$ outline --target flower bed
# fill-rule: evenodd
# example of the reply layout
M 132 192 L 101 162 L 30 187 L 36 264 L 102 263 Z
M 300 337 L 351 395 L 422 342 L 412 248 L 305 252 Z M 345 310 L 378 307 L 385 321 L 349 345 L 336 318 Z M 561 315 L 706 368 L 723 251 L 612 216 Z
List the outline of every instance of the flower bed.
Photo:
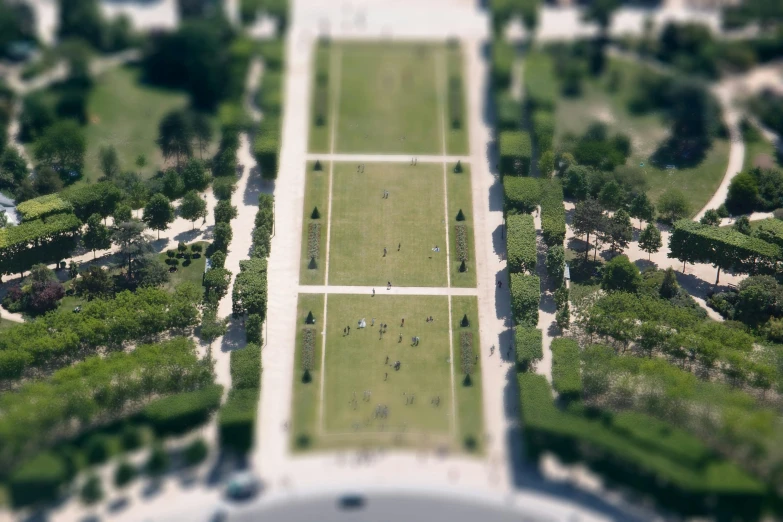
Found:
M 456 233 L 456 240 L 457 256 L 459 261 L 468 261 L 468 250 L 467 233 L 467 229 L 466 225 L 462 224 L 455 225 Z
M 470 332 L 461 332 L 460 337 L 461 361 L 461 367 L 463 372 L 467 375 L 471 375 L 474 367 L 473 338 L 473 334 Z
M 302 363 L 302 369 L 305 371 L 312 371 L 314 368 L 315 333 L 313 328 L 305 328 L 303 331 Z
M 308 227 L 308 257 L 318 259 L 319 253 L 321 223 L 310 223 Z

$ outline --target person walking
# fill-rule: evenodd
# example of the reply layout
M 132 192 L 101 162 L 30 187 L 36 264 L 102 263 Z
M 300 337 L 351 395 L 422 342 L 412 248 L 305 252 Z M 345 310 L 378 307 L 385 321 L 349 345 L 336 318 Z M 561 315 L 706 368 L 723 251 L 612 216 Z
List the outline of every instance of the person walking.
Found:
M 387 253 L 387 249 L 385 247 L 383 250 L 383 257 L 386 257 Z
M 350 331 L 351 329 L 349 325 L 347 328 L 348 335 L 350 335 Z
M 401 243 L 398 243 L 398 249 L 397 251 L 399 252 L 401 248 Z
M 401 321 L 401 327 L 404 327 L 404 318 L 402 318 Z
M 374 298 L 375 294 L 375 290 L 373 287 L 372 291 L 372 295 Z

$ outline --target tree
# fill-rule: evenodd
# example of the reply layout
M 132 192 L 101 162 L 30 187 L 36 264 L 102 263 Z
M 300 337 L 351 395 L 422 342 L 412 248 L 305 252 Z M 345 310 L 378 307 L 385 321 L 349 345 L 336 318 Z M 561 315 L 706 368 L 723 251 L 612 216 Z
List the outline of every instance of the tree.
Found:
M 230 285 L 232 272 L 224 268 L 215 268 L 213 267 L 204 274 L 203 283 L 205 290 L 205 301 L 216 305 L 225 296 Z
M 700 223 L 713 226 L 719 226 L 721 223 L 721 218 L 716 209 L 708 209 L 705 213 L 700 220 Z
M 168 455 L 163 447 L 160 443 L 153 444 L 153 446 L 145 467 L 148 474 L 155 478 L 159 477 L 164 474 L 169 465 L 169 459 Z
M 660 215 L 663 220 L 671 223 L 679 219 L 687 217 L 690 212 L 690 206 L 688 198 L 679 190 L 674 188 L 670 188 L 663 193 L 659 198 L 657 207 L 659 211 Z
M 181 158 L 192 156 L 192 148 L 191 143 L 193 136 L 193 131 L 186 113 L 182 110 L 175 110 L 165 115 L 159 125 L 157 142 L 164 156 L 167 160 L 173 157 L 176 159 L 177 168 L 179 168 Z
M 732 228 L 738 232 L 745 235 L 750 236 L 752 233 L 752 229 L 749 218 L 746 216 L 740 216 L 734 223 Z
M 213 133 L 211 124 L 209 118 L 203 113 L 197 112 L 193 114 L 191 119 L 193 134 L 197 143 L 200 155 L 200 159 L 203 159 L 203 152 L 206 151 L 212 138 Z
M 626 211 L 621 209 L 616 212 L 611 219 L 605 220 L 606 228 L 604 232 L 605 236 L 611 247 L 613 254 L 617 249 L 621 252 L 627 247 L 633 236 L 633 229 L 629 215 Z
M 228 251 L 228 247 L 231 241 L 233 236 L 230 224 L 226 223 L 216 223 L 213 234 L 213 245 L 214 249 L 226 252 Z
M 583 15 L 583 20 L 596 23 L 599 27 L 602 33 L 605 36 L 611 24 L 613 14 L 620 4 L 619 0 L 595 0 L 589 4 Z
M 114 293 L 114 284 L 113 279 L 108 271 L 99 266 L 93 265 L 88 268 L 74 284 L 74 289 L 77 295 L 83 296 L 90 300 L 97 298 L 106 298 L 111 297 Z
M 185 190 L 193 190 L 202 191 L 206 189 L 209 184 L 210 178 L 209 174 L 206 169 L 204 162 L 195 158 L 190 158 L 183 169 L 182 174 L 182 178 Z
M 218 338 L 226 334 L 228 321 L 217 317 L 216 307 L 212 306 L 207 306 L 203 311 L 201 326 L 199 330 L 199 337 L 210 345 Z
M 648 253 L 648 261 L 651 257 L 651 254 L 659 251 L 662 245 L 662 239 L 661 234 L 657 227 L 652 222 L 648 222 L 647 226 L 641 233 L 639 239 L 639 245 L 640 249 Z
M 600 287 L 606 291 L 622 291 L 635 293 L 642 281 L 639 269 L 624 255 L 620 255 L 615 257 L 604 265 L 603 278 Z
M 83 503 L 87 505 L 91 505 L 96 503 L 102 499 L 104 494 L 99 477 L 93 474 L 88 476 L 80 491 L 80 497 Z
M 160 230 L 166 230 L 171 222 L 173 222 L 175 217 L 174 209 L 169 200 L 164 194 L 155 194 L 150 199 L 144 209 L 142 221 L 146 223 L 149 228 L 158 231 L 158 239 Z
M 158 287 L 168 282 L 170 277 L 168 269 L 156 254 L 147 254 L 143 256 L 137 257 L 136 261 L 137 267 L 137 280 L 140 287 Z
M 623 206 L 626 197 L 623 188 L 614 180 L 610 180 L 604 184 L 599 193 L 598 200 L 603 208 L 609 210 L 615 210 Z
M 663 280 L 659 290 L 659 295 L 664 299 L 671 299 L 677 295 L 679 287 L 674 270 L 670 267 L 665 271 Z
M 132 210 L 130 206 L 126 204 L 120 204 L 116 206 L 112 216 L 116 227 L 116 224 L 126 222 L 132 220 Z
M 69 276 L 71 279 L 75 279 L 79 274 L 79 264 L 72 260 L 71 260 L 68 266 L 68 270 Z
M 61 191 L 63 187 L 63 182 L 60 176 L 53 168 L 46 166 L 40 166 L 37 170 L 33 182 L 33 187 L 39 194 L 44 195 L 56 193 Z
M 229 223 L 233 219 L 237 217 L 238 213 L 237 208 L 231 204 L 229 200 L 218 201 L 214 209 L 214 213 L 215 223 Z
M 203 438 L 199 437 L 191 442 L 185 449 L 184 453 L 185 461 L 188 466 L 194 466 L 199 464 L 205 460 L 208 454 L 209 449 Z
M 543 152 L 540 157 L 538 163 L 538 167 L 540 174 L 548 178 L 551 177 L 554 172 L 555 168 L 555 161 L 554 152 L 550 150 Z
M 225 252 L 219 250 L 213 253 L 210 259 L 211 259 L 211 264 L 213 268 L 223 268 L 225 263 L 226 256 Z
M 95 260 L 96 255 L 96 250 L 104 250 L 110 248 L 111 244 L 111 232 L 102 222 L 102 217 L 97 213 L 90 216 L 87 221 L 87 227 L 82 237 L 83 245 L 89 250 L 93 251 Z
M 15 186 L 29 177 L 29 172 L 26 161 L 19 152 L 16 147 L 7 147 L 0 157 L 0 172 L 4 176 L 0 176 L 0 182 L 5 175 Z
M 206 218 L 207 214 L 207 206 L 206 202 L 194 189 L 185 194 L 181 201 L 179 209 L 180 214 L 183 218 L 192 222 L 192 229 L 195 229 L 195 221 L 200 218 Z
M 565 255 L 563 247 L 560 245 L 555 245 L 548 249 L 545 262 L 547 271 L 551 279 L 559 288 L 563 283 L 565 264 Z
M 603 217 L 603 212 L 600 205 L 597 200 L 590 198 L 577 203 L 575 209 L 572 224 L 575 235 L 586 235 L 585 261 L 586 260 L 590 249 L 590 235 L 597 232 L 600 229 Z
M 97 0 L 59 0 L 59 22 L 57 26 L 58 30 L 58 39 L 77 38 L 82 39 L 98 49 L 103 49 L 105 38 L 105 25 Z
M 106 147 L 102 146 L 99 150 L 99 155 L 100 167 L 105 179 L 112 180 L 120 171 L 120 167 L 118 155 L 116 149 L 112 144 Z
M 216 178 L 213 184 L 213 193 L 218 201 L 225 200 L 230 200 L 236 188 L 236 177 L 222 177 L 220 178 Z
M 117 489 L 123 489 L 131 483 L 136 476 L 137 471 L 135 467 L 123 459 L 118 465 L 115 470 L 114 479 L 114 483 Z
M 756 179 L 751 173 L 745 172 L 734 177 L 730 184 L 725 204 L 728 210 L 735 215 L 753 212 L 758 204 L 759 194 L 758 184 Z
M 645 192 L 641 192 L 635 196 L 631 202 L 629 212 L 630 216 L 640 221 L 640 230 L 642 220 L 649 222 L 654 218 L 655 208 Z
M 7 227 L 9 222 L 8 217 L 8 216 L 5 210 L 1 210 L 3 211 L 0 211 L 0 229 L 5 228 Z
M 62 175 L 69 175 L 73 172 L 78 174 L 82 173 L 86 148 L 86 140 L 82 130 L 78 123 L 72 120 L 62 120 L 54 123 L 44 131 L 43 135 L 36 142 L 34 148 L 34 157 L 42 165 L 51 167 Z
M 150 243 L 150 239 L 144 232 L 145 227 L 142 223 L 136 220 L 132 220 L 117 225 L 112 235 L 112 242 L 118 246 L 121 254 L 127 261 L 127 275 L 129 279 L 133 279 L 133 261 L 138 257 L 152 251 L 152 247 Z

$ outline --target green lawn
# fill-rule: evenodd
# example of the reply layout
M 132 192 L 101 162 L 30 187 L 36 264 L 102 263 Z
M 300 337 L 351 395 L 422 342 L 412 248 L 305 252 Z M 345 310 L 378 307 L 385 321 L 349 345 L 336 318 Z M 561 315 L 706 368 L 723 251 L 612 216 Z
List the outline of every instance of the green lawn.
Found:
M 291 430 L 291 447 L 295 449 L 305 449 L 320 442 L 318 438 L 318 422 L 321 378 L 321 358 L 324 299 L 324 294 L 299 294 L 296 329 L 295 366 L 293 385 Z M 315 331 L 314 369 L 310 374 L 310 381 L 303 380 L 304 372 L 302 361 L 303 328 L 308 327 L 304 321 L 311 310 L 317 322 L 312 327 Z
M 371 43 L 351 44 L 332 44 L 332 53 L 336 54 L 339 70 L 338 116 L 336 126 L 335 152 L 348 153 L 386 153 L 437 154 L 443 152 L 441 104 L 445 105 L 444 79 L 438 78 L 437 67 L 444 67 L 444 47 L 440 45 Z
M 452 287 L 476 287 L 476 274 L 475 269 L 476 265 L 474 243 L 473 214 L 471 176 L 470 166 L 462 164 L 463 172 L 458 174 L 453 172 L 454 165 L 448 165 L 447 178 L 449 217 L 450 265 L 450 281 Z M 456 246 L 456 231 L 455 227 L 458 223 L 466 225 L 468 242 L 468 260 L 466 264 L 467 272 L 459 272 L 460 263 Z M 456 217 L 460 209 L 462 210 L 465 220 L 461 222 L 456 221 Z
M 313 171 L 315 161 L 307 163 L 303 219 L 300 270 L 300 285 L 324 285 L 328 214 L 328 193 L 329 187 L 328 183 L 330 166 L 328 162 L 322 162 L 322 171 Z M 316 260 L 316 268 L 310 268 L 310 257 L 308 253 L 308 247 L 309 227 L 311 223 L 320 225 L 320 237 L 318 253 Z M 316 206 L 321 217 L 316 220 L 311 219 L 312 213 Z
M 764 155 L 769 156 L 776 167 L 782 167 L 777 158 L 775 147 L 772 143 L 760 136 L 755 139 L 745 141 L 745 155 L 743 165 L 743 171 L 746 171 L 753 167 L 756 160 L 765 160 Z
M 336 72 L 331 66 L 334 58 L 331 52 L 331 46 L 322 42 L 317 45 L 314 58 L 315 70 L 313 75 L 311 88 L 312 94 L 312 110 L 309 137 L 309 151 L 329 153 L 331 148 L 330 137 L 330 131 L 332 123 L 332 111 L 337 79 Z M 319 111 L 323 111 L 324 119 L 316 123 L 316 116 Z
M 180 259 L 180 263 L 176 272 L 170 273 L 170 281 L 163 287 L 172 292 L 176 287 L 185 282 L 190 282 L 194 284 L 198 287 L 202 285 L 206 262 L 206 257 L 204 253 L 209 243 L 207 242 L 196 242 L 188 244 L 189 247 L 195 244 L 200 244 L 202 247 L 202 252 L 198 258 L 192 260 L 188 266 L 183 265 L 184 259 Z M 165 251 L 158 255 L 164 263 L 167 258 Z
M 358 173 L 354 164 L 336 163 L 334 168 L 329 277 L 329 285 L 378 285 L 380 291 L 389 281 L 398 286 L 446 286 L 446 257 L 444 220 L 443 173 L 441 164 L 420 164 L 415 167 L 404 164 L 367 163 L 364 173 Z M 384 189 L 391 193 L 388 199 L 381 198 Z M 432 252 L 435 246 L 439 246 L 440 252 Z M 383 248 L 387 248 L 387 256 L 383 255 Z
M 468 451 L 481 451 L 483 444 L 483 419 L 481 365 L 477 298 L 470 296 L 454 296 L 452 300 L 452 308 L 455 386 L 456 387 L 459 440 Z M 465 375 L 461 368 L 461 348 L 460 338 L 462 332 L 470 332 L 473 337 L 473 353 L 479 356 L 474 364 L 470 386 L 466 386 L 464 381 Z M 471 325 L 467 327 L 462 327 L 460 322 L 466 314 Z
M 155 142 L 158 132 L 158 125 L 163 116 L 169 111 L 186 107 L 188 100 L 185 93 L 150 87 L 139 83 L 140 71 L 130 66 L 111 70 L 99 77 L 88 101 L 88 112 L 90 120 L 85 129 L 87 144 L 84 179 L 93 182 L 101 175 L 99 164 L 99 151 L 102 146 L 113 145 L 117 148 L 122 170 L 135 169 L 136 158 L 141 154 L 145 154 L 148 165 L 143 172 L 150 177 L 163 162 L 161 153 Z
M 469 122 L 467 101 L 464 94 L 467 90 L 467 86 L 464 79 L 463 55 L 460 46 L 449 46 L 446 51 L 447 82 L 455 81 L 459 81 L 462 87 L 462 95 L 460 101 L 453 101 L 448 99 L 448 90 L 446 91 L 446 103 L 458 103 L 461 107 L 462 119 L 462 123 L 459 128 L 455 128 L 450 124 L 449 117 L 449 106 L 445 105 L 446 115 L 446 126 L 448 130 L 446 137 L 447 154 L 452 155 L 465 155 L 469 154 L 468 134 Z M 448 89 L 448 84 L 443 89 Z
M 0 330 L 10 328 L 19 324 L 21 324 L 20 323 L 6 319 L 0 317 Z
M 620 70 L 621 82 L 616 92 L 611 92 L 607 87 L 607 75 L 596 80 L 586 75 L 582 96 L 575 98 L 560 97 L 557 102 L 556 119 L 556 142 L 567 132 L 581 134 L 592 122 L 601 121 L 607 124 L 612 132 L 623 132 L 631 138 L 632 152 L 626 164 L 636 166 L 645 163 L 639 172 L 647 179 L 649 197 L 654 201 L 668 188 L 677 188 L 687 194 L 691 200 L 691 210 L 694 215 L 708 202 L 723 179 L 728 161 L 729 144 L 726 140 L 716 139 L 702 162 L 693 168 L 669 170 L 654 168 L 650 162 L 650 157 L 666 137 L 669 130 L 659 114 L 636 115 L 629 112 L 627 106 L 636 79 L 645 66 L 628 60 L 611 59 L 609 69 Z M 553 85 L 552 89 L 560 89 Z
M 390 431 L 416 436 L 425 433 L 451 440 L 451 386 L 447 297 L 441 296 L 333 295 L 328 300 L 324 428 L 326 433 L 353 434 L 360 438 Z M 388 406 L 388 418 L 375 420 L 373 413 L 377 405 Z M 381 339 L 378 327 L 382 322 L 389 326 Z M 411 346 L 411 336 L 420 336 L 420 346 Z M 357 321 L 366 319 L 367 328 L 357 329 Z M 392 366 L 396 360 L 401 362 L 401 370 L 395 371 Z M 434 397 L 440 397 L 440 406 L 435 406 L 431 402 Z M 366 389 L 372 394 L 368 401 L 362 397 Z M 351 333 L 345 336 L 342 331 L 350 324 Z M 406 398 L 415 396 L 411 405 L 406 404 Z M 435 319 L 431 324 L 425 321 L 427 315 Z M 399 326 L 404 317 L 404 327 Z

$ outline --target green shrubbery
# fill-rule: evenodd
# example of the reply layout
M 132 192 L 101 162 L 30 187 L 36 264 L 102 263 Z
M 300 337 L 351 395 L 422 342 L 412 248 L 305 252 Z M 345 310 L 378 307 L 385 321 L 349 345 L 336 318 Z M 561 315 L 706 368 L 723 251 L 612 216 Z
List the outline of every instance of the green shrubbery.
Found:
M 500 91 L 495 94 L 496 124 L 496 128 L 497 132 L 508 130 L 515 130 L 520 127 L 522 116 L 522 110 L 521 103 L 514 99 L 512 95 L 506 91 Z
M 525 176 L 529 173 L 532 148 L 530 136 L 528 132 L 524 131 L 502 131 L 499 136 L 500 171 L 502 175 L 520 175 Z
M 158 399 L 148 404 L 143 411 L 143 416 L 155 431 L 158 436 L 175 435 L 181 435 L 206 423 L 213 412 L 220 406 L 223 390 L 221 385 L 215 384 L 203 388 L 199 390 L 180 393 Z
M 54 501 L 57 497 L 60 488 L 67 480 L 66 469 L 61 459 L 49 452 L 40 453 L 17 468 L 12 474 L 8 482 L 8 487 L 11 504 L 15 509 L 28 506 Z
M 557 83 L 554 77 L 554 71 L 552 59 L 548 54 L 541 52 L 530 52 L 526 57 L 524 78 L 525 96 L 529 108 L 534 110 L 541 109 L 551 111 L 555 110 L 557 91 L 553 88 Z
M 25 201 L 16 205 L 16 210 L 22 221 L 26 222 L 37 219 L 43 219 L 54 214 L 69 213 L 73 211 L 73 207 L 69 202 L 65 201 L 57 194 L 51 194 L 43 196 Z
M 491 63 L 492 85 L 493 89 L 498 90 L 505 90 L 510 88 L 513 65 L 516 53 L 512 45 L 504 40 L 500 39 L 494 39 L 492 45 L 492 65 Z
M 232 380 L 232 389 L 240 389 L 259 388 L 261 376 L 261 349 L 259 345 L 255 344 L 249 344 L 244 348 L 232 351 L 230 359 L 230 369 Z
M 510 273 L 511 305 L 515 323 L 522 326 L 535 327 L 538 323 L 538 311 L 540 296 L 540 281 L 539 276 Z
M 504 210 L 507 215 L 512 214 L 527 214 L 532 213 L 541 202 L 542 191 L 541 188 L 541 181 L 537 178 L 506 176 L 503 178 L 504 200 Z
M 511 273 L 524 272 L 535 273 L 537 257 L 536 238 L 536 233 L 533 216 L 526 214 L 521 215 L 512 215 L 507 218 L 507 229 L 506 233 L 507 241 L 508 268 Z
M 271 248 L 271 237 L 274 224 L 274 196 L 270 194 L 260 194 L 258 201 L 258 210 L 255 217 L 254 226 L 252 237 L 251 256 L 258 258 L 265 258 L 269 256 Z
M 547 246 L 562 245 L 565 240 L 566 229 L 565 208 L 563 202 L 563 190 L 562 185 L 559 180 L 553 180 L 547 183 L 542 183 L 541 212 L 542 237 Z
M 252 447 L 254 440 L 254 431 L 260 390 L 256 388 L 240 389 L 232 389 L 226 402 L 220 410 L 218 421 L 220 444 L 224 449 L 229 449 L 239 453 L 245 453 Z
M 530 327 L 517 326 L 515 330 L 515 343 L 516 351 L 517 371 L 526 371 L 543 357 L 542 340 L 542 330 Z
M 533 134 L 539 155 L 545 151 L 552 149 L 554 136 L 555 124 L 554 114 L 548 110 L 542 109 L 538 109 L 533 112 L 532 117 L 532 124 Z
M 281 135 L 281 120 L 273 115 L 265 115 L 259 126 L 258 133 L 253 146 L 253 154 L 261 170 L 262 176 L 266 179 L 275 179 L 277 175 L 278 163 Z
M 552 358 L 552 377 L 554 389 L 563 397 L 567 399 L 577 399 L 581 395 L 582 389 L 580 364 L 581 366 L 579 345 L 572 339 L 560 337 L 553 339 L 551 344 Z

